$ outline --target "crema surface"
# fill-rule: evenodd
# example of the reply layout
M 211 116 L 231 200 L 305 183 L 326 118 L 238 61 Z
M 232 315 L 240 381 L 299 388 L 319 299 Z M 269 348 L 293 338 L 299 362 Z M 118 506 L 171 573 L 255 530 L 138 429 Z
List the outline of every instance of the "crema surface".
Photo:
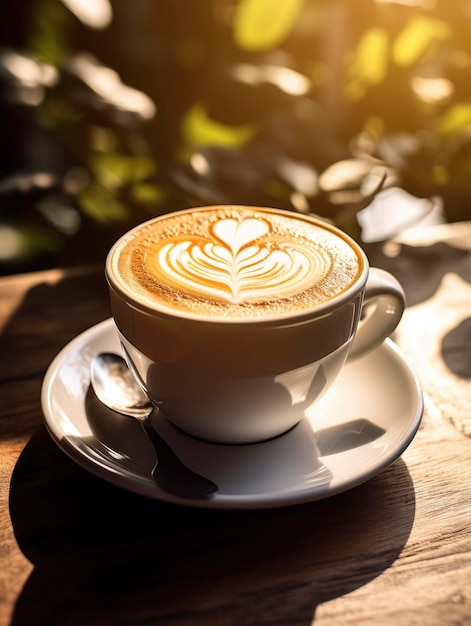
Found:
M 145 305 L 197 316 L 233 319 L 275 316 L 303 311 L 331 299 L 349 288 L 357 279 L 363 267 L 361 255 L 345 239 L 329 229 L 301 216 L 256 208 L 234 206 L 230 207 L 210 207 L 168 215 L 145 224 L 122 238 L 114 249 L 110 264 L 113 277 L 124 292 Z

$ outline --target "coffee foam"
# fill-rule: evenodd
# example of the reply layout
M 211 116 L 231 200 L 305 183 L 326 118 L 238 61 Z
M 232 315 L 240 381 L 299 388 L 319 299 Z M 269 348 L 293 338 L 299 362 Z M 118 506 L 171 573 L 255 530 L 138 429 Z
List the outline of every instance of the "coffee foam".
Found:
M 362 259 L 348 242 L 330 229 L 295 214 L 245 207 L 208 207 L 172 214 L 147 223 L 123 238 L 116 247 L 111 262 L 113 276 L 123 290 L 150 307 L 161 307 L 186 314 L 228 319 L 267 317 L 299 312 L 330 300 L 353 284 L 363 268 Z

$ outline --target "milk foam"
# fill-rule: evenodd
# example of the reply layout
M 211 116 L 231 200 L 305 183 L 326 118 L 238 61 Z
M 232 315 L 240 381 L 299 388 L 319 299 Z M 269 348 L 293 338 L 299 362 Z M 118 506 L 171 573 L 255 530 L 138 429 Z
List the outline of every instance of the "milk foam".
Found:
M 160 306 L 191 314 L 229 318 L 263 317 L 304 310 L 331 298 L 348 288 L 356 279 L 362 268 L 361 258 L 346 240 L 329 229 L 295 214 L 284 214 L 245 207 L 210 207 L 189 212 L 176 213 L 146 224 L 123 239 L 116 248 L 112 261 L 114 276 L 125 289 L 146 304 Z

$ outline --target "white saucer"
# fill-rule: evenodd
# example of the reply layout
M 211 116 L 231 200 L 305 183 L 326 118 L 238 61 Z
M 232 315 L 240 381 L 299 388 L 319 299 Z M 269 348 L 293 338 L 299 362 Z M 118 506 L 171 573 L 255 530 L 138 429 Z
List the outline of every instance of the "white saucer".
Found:
M 135 420 L 117 415 L 102 407 L 90 389 L 89 367 L 92 356 L 101 351 L 121 351 L 113 321 L 109 319 L 84 332 L 67 345 L 52 362 L 43 381 L 42 404 L 47 428 L 59 447 L 80 465 L 94 474 L 116 485 L 149 497 L 173 503 L 209 508 L 234 509 L 264 508 L 291 505 L 328 497 L 354 487 L 373 477 L 399 457 L 412 440 L 419 426 L 423 410 L 423 397 L 418 380 L 393 342 L 388 340 L 372 353 L 347 365 L 334 385 L 301 423 L 281 437 L 258 444 L 232 446 L 206 443 L 187 436 L 172 426 L 164 417 L 157 415 L 154 425 L 186 465 L 216 482 L 220 490 L 211 497 L 197 500 L 175 496 L 161 489 L 150 475 L 155 459 L 154 451 Z

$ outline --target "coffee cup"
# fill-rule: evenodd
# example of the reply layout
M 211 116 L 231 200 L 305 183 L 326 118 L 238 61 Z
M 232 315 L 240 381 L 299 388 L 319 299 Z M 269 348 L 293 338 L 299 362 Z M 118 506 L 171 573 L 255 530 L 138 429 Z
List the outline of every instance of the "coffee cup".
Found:
M 258 442 L 282 435 L 304 418 L 306 410 L 328 390 L 348 359 L 357 358 L 378 346 L 396 328 L 404 310 L 404 292 L 392 274 L 369 266 L 365 253 L 351 237 L 324 221 L 293 212 L 267 208 L 233 205 L 201 207 L 163 215 L 141 224 L 124 235 L 112 246 L 105 263 L 113 316 L 127 363 L 156 407 L 178 428 L 195 437 L 213 442 L 233 444 Z

